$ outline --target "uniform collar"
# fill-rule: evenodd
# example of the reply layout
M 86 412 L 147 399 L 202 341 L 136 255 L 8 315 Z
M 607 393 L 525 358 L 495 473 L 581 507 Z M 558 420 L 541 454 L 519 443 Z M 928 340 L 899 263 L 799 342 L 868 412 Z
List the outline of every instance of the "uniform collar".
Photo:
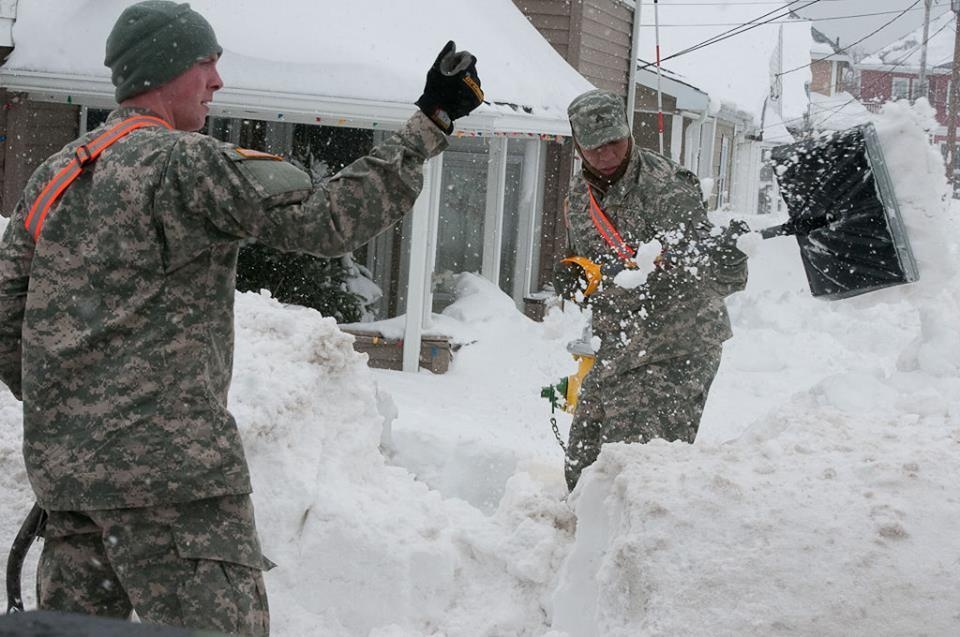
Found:
M 132 117 L 145 115 L 160 118 L 160 116 L 148 108 L 132 106 L 121 106 L 112 111 L 106 120 L 106 124 L 111 125 Z

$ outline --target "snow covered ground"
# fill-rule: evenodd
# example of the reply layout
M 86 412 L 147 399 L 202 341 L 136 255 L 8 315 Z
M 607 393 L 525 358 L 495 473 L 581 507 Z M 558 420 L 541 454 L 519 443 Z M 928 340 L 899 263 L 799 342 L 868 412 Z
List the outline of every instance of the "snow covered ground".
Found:
M 960 512 L 955 478 L 960 474 L 960 260 L 960 205 L 948 206 L 939 155 L 925 143 L 930 112 L 893 103 L 877 123 L 921 272 L 921 282 L 832 303 L 810 298 L 793 239 L 743 240 L 751 256 L 749 288 L 729 300 L 734 326 L 696 444 L 609 445 L 569 499 L 562 478 L 562 454 L 553 436 L 539 388 L 575 370 L 564 344 L 579 336 L 583 318 L 575 309 L 554 310 L 541 325 L 528 320 L 496 289 L 475 275 L 461 276 L 459 298 L 442 319 L 475 342 L 461 349 L 450 372 L 440 376 L 369 370 L 331 319 L 251 293 L 237 295 L 237 353 L 231 405 L 244 434 L 256 490 L 254 495 L 265 551 L 279 566 L 267 575 L 275 635 L 340 637 L 736 635 L 960 635 L 960 605 L 955 590 L 960 562 Z M 30 501 L 20 454 L 20 406 L 4 392 L 0 397 L 0 537 L 11 538 Z M 756 228 L 778 221 L 749 219 Z M 557 416 L 564 435 L 570 416 Z

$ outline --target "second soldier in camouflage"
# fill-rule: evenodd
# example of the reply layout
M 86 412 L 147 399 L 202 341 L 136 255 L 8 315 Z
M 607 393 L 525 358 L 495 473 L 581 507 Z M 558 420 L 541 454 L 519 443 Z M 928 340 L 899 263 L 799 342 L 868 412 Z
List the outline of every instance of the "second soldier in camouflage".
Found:
M 569 488 L 573 490 L 583 469 L 594 462 L 605 442 L 647 442 L 654 438 L 694 442 L 704 404 L 720 362 L 722 343 L 732 335 L 723 297 L 743 288 L 747 277 L 746 256 L 736 248 L 734 232 L 719 233 L 708 221 L 698 178 L 658 153 L 635 147 L 626 119 L 622 98 L 610 92 L 594 90 L 575 98 L 568 110 L 574 137 L 583 160 L 583 172 L 574 178 L 565 210 L 569 254 L 586 257 L 602 266 L 606 275 L 600 290 L 582 301 L 592 310 L 592 328 L 600 343 L 595 365 L 585 379 L 570 432 L 566 456 L 566 475 Z M 657 266 L 641 287 L 630 289 L 613 284 L 612 274 L 626 266 L 626 260 L 609 228 L 598 227 L 590 196 L 626 246 L 632 249 L 656 239 L 665 247 Z

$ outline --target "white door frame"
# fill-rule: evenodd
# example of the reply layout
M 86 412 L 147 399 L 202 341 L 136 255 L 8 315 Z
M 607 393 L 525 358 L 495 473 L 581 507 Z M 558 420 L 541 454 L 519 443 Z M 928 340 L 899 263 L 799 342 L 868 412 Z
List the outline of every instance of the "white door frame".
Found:
M 403 346 L 403 371 L 418 372 L 423 329 L 429 326 L 432 291 L 431 281 L 436 255 L 437 229 L 442 176 L 442 155 L 430 159 L 425 165 L 423 188 L 414 205 L 410 226 L 410 242 L 407 282 L 406 315 Z

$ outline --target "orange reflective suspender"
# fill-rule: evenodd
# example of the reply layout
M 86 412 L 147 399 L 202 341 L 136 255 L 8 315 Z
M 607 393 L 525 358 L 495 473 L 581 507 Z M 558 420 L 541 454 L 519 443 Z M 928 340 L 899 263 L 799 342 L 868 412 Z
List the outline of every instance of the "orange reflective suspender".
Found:
M 43 189 L 33 204 L 25 221 L 25 227 L 35 240 L 39 240 L 40 233 L 47 214 L 69 185 L 78 178 L 85 166 L 96 160 L 104 150 L 129 133 L 139 128 L 161 126 L 172 128 L 169 123 L 160 118 L 146 115 L 132 117 L 124 120 L 103 133 L 87 144 L 79 146 L 75 152 L 75 156 Z
M 637 251 L 626 244 L 615 227 L 598 204 L 591 188 L 588 184 L 588 190 L 590 201 L 590 213 L 591 219 L 600 234 L 603 238 L 618 254 L 623 260 L 628 261 L 632 259 Z

